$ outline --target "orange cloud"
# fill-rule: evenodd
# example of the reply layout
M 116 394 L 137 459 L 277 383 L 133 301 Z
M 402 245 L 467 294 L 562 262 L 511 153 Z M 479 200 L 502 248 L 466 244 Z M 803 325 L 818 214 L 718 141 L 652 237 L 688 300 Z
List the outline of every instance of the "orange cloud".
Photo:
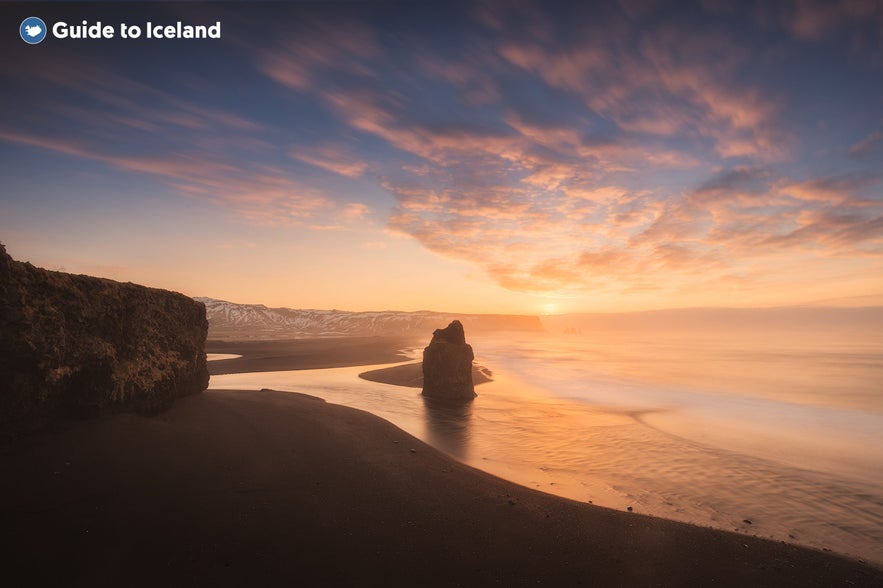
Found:
M 34 146 L 75 156 L 99 161 L 114 167 L 162 178 L 186 194 L 203 199 L 228 208 L 250 222 L 273 225 L 294 224 L 309 225 L 322 216 L 335 210 L 337 205 L 319 191 L 293 180 L 284 171 L 264 166 L 251 167 L 226 163 L 203 154 L 175 153 L 162 156 L 129 156 L 106 153 L 82 140 L 76 141 L 51 137 L 35 136 L 0 130 L 0 139 L 7 141 Z
M 581 46 L 551 49 L 530 41 L 508 41 L 501 44 L 499 53 L 512 64 L 538 76 L 551 86 L 579 94 L 592 110 L 615 121 L 619 128 L 627 132 L 666 136 L 697 134 L 713 139 L 716 151 L 723 157 L 748 157 L 768 160 L 781 158 L 788 149 L 790 138 L 774 123 L 779 106 L 755 88 L 732 83 L 731 78 L 747 61 L 747 54 L 722 31 L 700 32 L 669 26 L 645 32 L 639 42 L 640 52 L 632 50 L 630 37 L 617 30 L 589 35 Z
M 289 153 L 291 157 L 309 164 L 346 177 L 361 177 L 368 168 L 368 164 L 351 154 L 345 147 L 326 144 L 322 146 L 312 148 L 298 147 L 293 148 Z
M 371 77 L 371 70 L 363 62 L 378 57 L 382 51 L 373 31 L 364 24 L 344 18 L 331 21 L 320 19 L 308 19 L 299 23 L 295 30 L 286 30 L 284 39 L 278 45 L 260 52 L 258 59 L 262 71 L 273 80 L 294 90 L 304 91 L 314 87 L 316 78 L 327 70 L 346 71 L 352 74 Z
M 850 147 L 848 151 L 849 155 L 853 156 L 860 157 L 873 153 L 881 149 L 883 145 L 883 131 L 876 131 L 871 133 Z
M 875 0 L 840 0 L 836 2 L 830 2 L 823 0 L 794 0 L 785 3 L 785 9 L 780 11 L 782 22 L 790 32 L 797 38 L 812 40 L 821 39 L 849 25 L 862 22 L 875 21 L 883 27 L 883 14 L 880 10 L 879 2 Z

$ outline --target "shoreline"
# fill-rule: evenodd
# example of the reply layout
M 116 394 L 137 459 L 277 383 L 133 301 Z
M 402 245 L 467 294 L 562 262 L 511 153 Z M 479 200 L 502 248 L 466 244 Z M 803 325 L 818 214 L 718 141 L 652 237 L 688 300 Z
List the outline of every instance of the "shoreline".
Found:
M 855 560 L 794 545 L 583 504 L 520 486 L 460 463 L 372 414 L 292 392 L 212 391 L 178 400 L 169 412 L 150 418 L 124 414 L 73 423 L 0 454 L 6 480 L 0 488 L 10 564 L 31 579 L 79 584 L 133 583 L 144 585 L 170 580 L 223 585 L 315 581 L 345 585 L 418 580 L 429 585 L 526 585 L 541 580 L 550 584 L 788 586 L 881 585 L 883 570 Z
M 411 360 L 402 350 L 420 345 L 416 337 L 392 336 L 374 336 L 370 337 L 346 337 L 258 341 L 248 340 L 242 341 L 206 340 L 205 353 L 236 354 L 242 356 L 232 359 L 224 359 L 208 362 L 209 375 L 332 368 L 394 363 Z
M 561 399 L 539 397 L 503 372 L 484 391 L 478 390 L 482 401 L 455 414 L 428 405 L 405 388 L 397 391 L 356 376 L 367 373 L 357 367 L 303 373 L 268 372 L 263 376 L 231 376 L 212 381 L 217 389 L 252 389 L 269 388 L 307 392 L 339 404 L 365 410 L 391 422 L 464 463 L 509 480 L 556 495 L 626 511 L 632 505 L 636 511 L 673 520 L 784 541 L 883 564 L 874 539 L 877 532 L 873 525 L 880 511 L 872 501 L 877 492 L 861 482 L 852 483 L 780 469 L 773 463 L 695 445 L 653 430 L 632 429 L 631 412 L 599 411 Z M 403 365 L 375 366 L 384 376 L 373 381 L 399 385 L 407 382 L 390 381 L 400 367 L 420 373 L 419 364 L 412 359 Z M 649 442 L 663 461 L 643 460 Z M 648 471 L 660 471 L 660 480 L 642 481 Z M 291 358 L 286 367 L 291 369 L 304 368 Z M 587 447 L 577 455 L 569 447 L 575 444 Z M 404 349 L 412 358 L 419 349 L 416 345 Z M 551 424 L 551 446 L 544 431 Z M 778 489 L 774 497 L 765 494 L 772 486 Z M 509 422 L 507 415 L 517 415 L 520 422 Z M 858 512 L 867 513 L 861 520 L 854 518 Z M 746 496 L 733 493 L 744 487 Z M 840 531 L 839 523 L 853 526 Z M 520 442 L 510 446 L 514 434 Z

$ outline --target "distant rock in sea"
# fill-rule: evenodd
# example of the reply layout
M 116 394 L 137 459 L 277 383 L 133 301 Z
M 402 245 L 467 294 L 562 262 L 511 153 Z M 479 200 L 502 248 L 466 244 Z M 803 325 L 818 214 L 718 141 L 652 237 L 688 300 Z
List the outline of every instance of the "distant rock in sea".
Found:
M 459 320 L 454 320 L 444 329 L 436 329 L 429 345 L 424 349 L 422 366 L 424 378 L 422 395 L 430 398 L 448 401 L 470 401 L 476 396 L 472 376 L 472 365 L 474 354 L 471 345 L 466 343 L 464 329 Z
M 177 397 L 205 390 L 209 378 L 204 347 L 208 327 L 204 305 L 182 294 L 99 278 L 50 271 L 12 260 L 0 243 L 0 438 L 39 428 L 60 415 L 91 415 L 107 409 L 153 413 L 168 407 Z

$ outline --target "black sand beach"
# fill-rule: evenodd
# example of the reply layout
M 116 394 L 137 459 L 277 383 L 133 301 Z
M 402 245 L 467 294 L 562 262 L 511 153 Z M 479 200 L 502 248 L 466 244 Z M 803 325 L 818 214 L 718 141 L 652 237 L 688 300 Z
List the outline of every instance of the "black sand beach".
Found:
M 794 546 L 586 505 L 533 491 L 460 464 L 375 416 L 303 395 L 279 392 L 212 391 L 178 401 L 170 411 L 153 418 L 125 415 L 79 422 L 4 449 L 0 461 L 4 473 L 0 496 L 6 578 L 26 578 L 28 584 L 87 585 L 453 585 L 880 586 L 883 571 L 858 562 Z
M 52 431 L 18 440 L 0 450 L 0 512 L 6 578 L 27 578 L 27 585 L 356 585 L 503 586 L 516 585 L 721 586 L 883 586 L 883 570 L 858 561 L 787 544 L 598 507 L 538 492 L 466 466 L 371 414 L 291 392 L 214 390 L 179 400 L 169 411 L 150 418 L 125 414 L 61 424 Z M 322 340 L 242 344 L 226 347 L 210 343 L 210 351 L 241 353 L 236 370 L 302 369 L 353 362 L 356 366 L 395 356 L 408 341 L 374 338 L 357 341 Z M 414 376 L 393 370 L 380 374 L 391 380 Z
M 346 337 L 268 341 L 230 341 L 210 340 L 206 342 L 206 352 L 239 354 L 243 357 L 209 362 L 210 375 L 305 369 L 316 369 L 390 363 L 404 361 L 409 358 L 401 354 L 402 349 L 419 345 L 420 341 L 415 338 L 391 336 Z

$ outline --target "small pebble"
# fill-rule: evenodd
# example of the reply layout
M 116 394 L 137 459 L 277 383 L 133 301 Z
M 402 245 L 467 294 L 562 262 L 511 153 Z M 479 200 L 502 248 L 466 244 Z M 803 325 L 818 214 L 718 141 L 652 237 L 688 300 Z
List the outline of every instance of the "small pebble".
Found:
M 749 525 L 753 524 L 752 521 L 748 519 L 744 519 L 743 522 L 744 523 Z
M 416 453 L 416 449 L 411 448 L 411 449 L 408 450 L 412 453 Z
M 626 508 L 628 512 L 633 512 L 633 508 L 634 507 L 630 506 Z

